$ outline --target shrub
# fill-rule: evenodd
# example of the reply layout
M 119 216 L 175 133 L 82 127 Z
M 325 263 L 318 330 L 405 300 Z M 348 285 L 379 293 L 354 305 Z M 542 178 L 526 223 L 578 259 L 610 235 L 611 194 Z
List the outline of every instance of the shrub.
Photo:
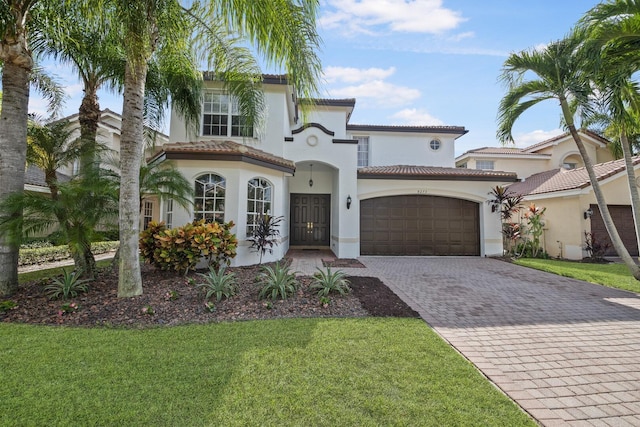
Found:
M 229 265 L 232 258 L 236 257 L 237 241 L 236 237 L 230 230 L 234 225 L 233 221 L 223 224 L 215 223 L 207 223 L 202 219 L 177 228 L 167 229 L 163 223 L 151 222 L 147 230 L 141 232 L 139 244 L 142 256 L 153 265 L 163 270 L 174 270 L 185 274 L 197 264 L 203 258 L 207 260 L 208 265 L 217 269 L 223 265 Z
M 283 219 L 283 217 L 274 217 L 266 214 L 259 216 L 257 223 L 252 235 L 248 237 L 248 241 L 252 242 L 250 249 L 255 251 L 260 254 L 259 264 L 261 264 L 263 256 L 266 252 L 273 253 L 273 246 L 278 244 L 277 239 L 280 234 L 278 227 Z
M 332 272 L 329 266 L 326 271 L 320 269 L 313 275 L 311 288 L 318 291 L 318 296 L 325 297 L 332 292 L 344 295 L 350 291 L 349 282 L 346 278 L 345 273 L 340 270 Z
M 203 289 L 206 291 L 205 298 L 208 301 L 214 294 L 216 297 L 216 301 L 220 302 L 223 297 L 228 298 L 235 294 L 237 281 L 234 273 L 225 273 L 226 267 L 223 266 L 216 270 L 215 268 L 211 266 L 208 274 L 199 273 L 198 275 L 204 279 L 204 282 L 196 284 L 195 286 Z
M 277 263 L 272 267 L 263 265 L 261 273 L 257 276 L 259 281 L 263 286 L 259 294 L 259 298 L 270 298 L 273 300 L 280 298 L 284 300 L 298 289 L 298 283 L 295 277 L 295 272 L 291 272 L 288 266 Z
M 611 244 L 607 241 L 603 241 L 598 238 L 594 232 L 584 232 L 585 238 L 585 249 L 587 252 L 590 259 L 595 262 L 603 262 L 606 252 L 611 248 Z
M 45 286 L 44 291 L 50 299 L 56 299 L 62 297 L 66 299 L 77 296 L 79 293 L 88 291 L 88 284 L 90 280 L 80 278 L 82 272 L 70 271 L 63 269 L 63 273 L 61 277 L 54 278 L 51 283 Z
M 21 248 L 19 252 L 19 265 L 30 265 L 57 261 L 71 258 L 68 245 L 63 245 L 59 246 L 49 246 L 33 248 Z M 108 252 L 117 249 L 119 245 L 119 241 L 113 241 L 109 242 L 96 242 L 91 244 L 91 249 L 94 254 L 99 254 Z

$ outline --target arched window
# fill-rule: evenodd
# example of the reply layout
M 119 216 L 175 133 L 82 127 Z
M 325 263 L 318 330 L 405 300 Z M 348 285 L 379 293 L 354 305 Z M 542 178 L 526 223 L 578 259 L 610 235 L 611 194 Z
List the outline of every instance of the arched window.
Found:
M 248 183 L 247 216 L 247 236 L 252 236 L 257 225 L 260 216 L 271 212 L 272 198 L 272 187 L 271 183 L 264 179 L 260 178 L 253 178 Z
M 195 183 L 195 189 L 194 220 L 204 219 L 208 222 L 214 222 L 223 223 L 224 219 L 226 184 L 225 178 L 215 174 L 204 174 L 196 178 Z

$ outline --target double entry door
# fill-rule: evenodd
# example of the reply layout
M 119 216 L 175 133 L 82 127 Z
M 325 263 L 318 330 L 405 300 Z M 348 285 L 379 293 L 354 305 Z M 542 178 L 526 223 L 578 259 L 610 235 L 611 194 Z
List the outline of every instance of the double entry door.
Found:
M 329 246 L 330 242 L 330 194 L 291 194 L 290 207 L 291 216 L 290 220 L 291 228 L 290 232 L 291 240 L 290 246 Z

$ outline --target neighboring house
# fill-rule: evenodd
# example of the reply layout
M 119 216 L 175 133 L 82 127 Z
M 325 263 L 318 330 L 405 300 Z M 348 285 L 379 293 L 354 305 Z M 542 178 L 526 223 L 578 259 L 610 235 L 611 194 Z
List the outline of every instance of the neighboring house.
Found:
M 522 149 L 510 147 L 487 147 L 468 151 L 456 159 L 456 166 L 461 167 L 490 169 L 491 166 L 504 170 L 516 172 L 521 181 L 508 186 L 512 193 L 525 196 L 525 207 L 530 203 L 547 208 L 544 215 L 545 229 L 543 240 L 544 247 L 550 256 L 578 260 L 588 255 L 585 250 L 585 233 L 593 232 L 599 241 L 609 241 L 584 164 L 569 132 Z M 592 161 L 612 216 L 625 245 L 632 255 L 638 256 L 638 251 L 625 169 L 623 160 L 615 160 L 609 149 L 607 140 L 590 131 L 580 131 L 587 150 Z M 606 255 L 616 255 L 612 246 Z M 635 160 L 637 170 L 640 159 Z
M 122 119 L 121 115 L 108 109 L 101 110 L 97 133 L 97 143 L 109 150 L 117 156 L 120 149 L 120 132 Z M 29 191 L 44 192 L 49 192 L 44 181 L 44 174 L 39 168 L 32 166 L 28 166 L 26 170 L 25 183 L 25 190 Z M 157 198 L 145 198 L 142 203 L 141 228 L 145 228 L 146 224 L 154 218 L 160 217 L 160 204 Z M 79 168 L 79 159 L 73 164 L 60 169 L 59 174 L 59 178 L 64 181 L 68 181 L 71 177 L 77 175 Z M 80 130 L 79 115 L 75 114 L 58 120 L 66 120 L 73 131 L 70 137 L 74 139 L 80 137 Z M 169 140 L 167 135 L 156 132 L 149 132 L 151 145 L 162 145 Z M 102 166 L 109 167 L 114 167 L 107 163 Z M 153 152 L 153 148 L 149 148 L 149 153 Z
M 573 169 L 585 166 L 571 135 L 567 132 L 558 136 L 524 148 L 508 147 L 486 147 L 470 150 L 457 157 L 455 161 L 456 167 L 473 169 L 490 170 L 516 171 L 520 180 L 526 178 L 536 173 L 558 168 Z M 615 160 L 608 147 L 608 141 L 593 132 L 580 130 L 581 136 L 591 159 L 595 164 Z
M 270 261 L 282 258 L 290 247 L 329 248 L 340 258 L 353 258 L 363 255 L 494 255 L 503 253 L 499 220 L 486 202 L 491 187 L 516 182 L 516 173 L 455 168 L 454 141 L 468 132 L 462 126 L 395 126 L 350 124 L 349 120 L 355 105 L 355 99 L 316 99 L 302 122 L 299 117 L 299 106 L 293 89 L 282 75 L 265 75 L 263 85 L 267 104 L 264 125 L 243 138 L 237 103 L 223 91 L 220 82 L 205 81 L 203 110 L 198 134 L 192 136 L 186 128 L 183 119 L 172 112 L 169 141 L 149 162 L 172 161 L 188 180 L 194 182 L 195 200 L 193 208 L 185 210 L 168 200 L 162 202 L 160 218 L 175 227 L 201 217 L 209 221 L 233 221 L 240 245 L 234 265 L 255 264 L 259 257 L 250 251 L 247 239 L 262 213 L 284 217 L 279 244 L 265 260 Z

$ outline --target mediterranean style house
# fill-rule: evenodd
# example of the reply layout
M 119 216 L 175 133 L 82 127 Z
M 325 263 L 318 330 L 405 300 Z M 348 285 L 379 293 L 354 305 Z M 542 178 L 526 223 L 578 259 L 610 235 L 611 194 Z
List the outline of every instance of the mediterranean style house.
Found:
M 461 126 L 397 126 L 352 124 L 349 119 L 356 105 L 355 99 L 315 99 L 302 122 L 294 89 L 283 75 L 265 75 L 263 81 L 266 104 L 264 125 L 243 136 L 242 121 L 236 101 L 224 91 L 221 83 L 205 79 L 201 125 L 197 133 L 189 132 L 182 117 L 172 111 L 169 139 L 148 161 L 153 162 L 171 161 L 195 187 L 194 206 L 186 210 L 169 200 L 148 200 L 151 214 L 173 227 L 201 218 L 211 221 L 233 221 L 240 246 L 233 265 L 257 264 L 258 255 L 250 251 L 248 239 L 262 214 L 282 217 L 279 243 L 264 261 L 280 260 L 292 246 L 306 249 L 329 248 L 340 258 L 353 258 L 363 255 L 461 255 L 484 256 L 502 254 L 502 243 L 499 219 L 486 202 L 492 187 L 512 183 L 517 180 L 515 172 L 455 168 L 454 143 L 468 131 Z
M 588 255 L 585 250 L 585 232 L 594 233 L 599 241 L 609 241 L 586 170 L 571 135 L 566 133 L 525 148 L 501 147 L 488 147 L 471 150 L 456 158 L 456 166 L 462 168 L 475 168 L 485 170 L 499 169 L 517 172 L 519 182 L 509 185 L 511 193 L 525 196 L 525 204 L 533 203 L 547 209 L 544 216 L 545 222 L 544 247 L 550 256 L 578 260 Z M 638 250 L 625 168 L 623 160 L 615 160 L 609 149 L 607 140 L 590 131 L 580 131 L 583 141 L 595 166 L 595 171 L 616 226 L 627 248 L 632 255 L 637 256 Z M 640 166 L 640 157 L 634 160 L 637 177 Z M 612 246 L 606 255 L 616 256 Z

